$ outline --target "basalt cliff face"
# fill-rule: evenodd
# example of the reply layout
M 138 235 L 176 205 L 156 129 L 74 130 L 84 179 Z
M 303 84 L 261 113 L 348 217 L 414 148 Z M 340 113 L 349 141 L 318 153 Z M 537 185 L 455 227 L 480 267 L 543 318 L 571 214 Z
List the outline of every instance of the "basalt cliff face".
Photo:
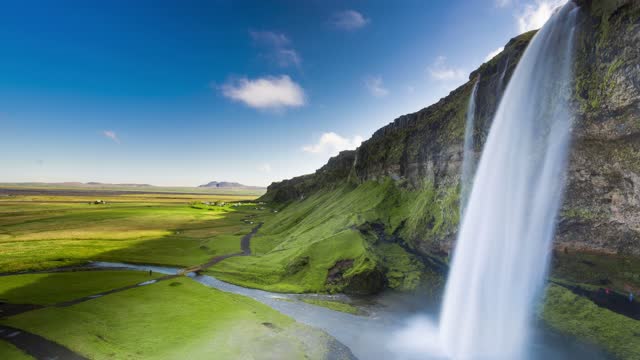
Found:
M 581 0 L 575 52 L 575 82 L 573 86 L 575 115 L 574 136 L 567 179 L 567 187 L 556 239 L 556 246 L 565 249 L 640 256 L 640 2 L 635 0 L 613 0 L 599 1 Z M 440 200 L 459 187 L 467 106 L 474 84 L 478 82 L 476 102 L 474 138 L 476 156 L 479 157 L 500 99 L 519 60 L 535 32 L 528 32 L 509 41 L 504 51 L 472 73 L 468 81 L 435 104 L 412 114 L 404 115 L 377 131 L 355 151 L 343 151 L 315 173 L 272 184 L 263 199 L 280 203 L 300 201 L 314 193 L 346 183 L 354 187 L 369 182 L 393 181 L 400 191 L 413 191 L 423 188 L 426 182 L 435 193 L 434 206 L 449 206 L 449 202 Z M 412 222 L 415 231 L 403 233 L 396 228 L 391 231 L 402 236 L 404 244 L 423 255 L 446 257 L 452 247 L 457 227 L 455 222 L 443 227 L 431 218 Z

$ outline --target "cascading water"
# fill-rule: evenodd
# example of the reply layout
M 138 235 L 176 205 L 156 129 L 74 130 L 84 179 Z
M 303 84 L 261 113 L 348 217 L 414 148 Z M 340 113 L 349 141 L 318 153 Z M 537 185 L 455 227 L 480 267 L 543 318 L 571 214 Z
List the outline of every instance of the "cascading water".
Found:
M 506 89 L 494 118 L 475 177 L 460 231 L 446 290 L 440 321 L 440 345 L 447 356 L 456 359 L 525 359 L 523 350 L 527 342 L 533 306 L 544 282 L 551 244 L 554 234 L 555 222 L 562 195 L 572 119 L 568 103 L 571 89 L 572 71 L 573 38 L 577 8 L 573 3 L 568 3 L 554 14 L 532 40 L 522 57 Z
M 463 159 L 461 179 L 460 213 L 462 218 L 466 206 L 472 183 L 476 164 L 474 149 L 475 107 L 477 90 L 480 79 L 477 79 L 473 87 L 470 97 L 467 109 L 465 130 L 463 150 Z

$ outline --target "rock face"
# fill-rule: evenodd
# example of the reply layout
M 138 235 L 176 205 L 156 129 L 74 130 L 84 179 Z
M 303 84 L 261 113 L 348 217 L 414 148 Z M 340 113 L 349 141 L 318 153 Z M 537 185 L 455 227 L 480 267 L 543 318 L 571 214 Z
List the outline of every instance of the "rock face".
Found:
M 640 255 L 640 3 L 636 1 L 583 1 L 581 5 L 589 16 L 584 16 L 578 41 L 576 72 L 576 110 L 578 119 L 575 130 L 575 141 L 572 153 L 565 201 L 556 244 L 565 247 L 614 253 Z
M 640 2 L 633 0 L 582 0 L 577 41 L 575 75 L 575 115 L 574 142 L 568 174 L 567 189 L 556 241 L 558 247 L 602 252 L 640 255 Z M 356 185 L 365 182 L 392 179 L 403 189 L 417 189 L 426 181 L 438 191 L 457 187 L 460 179 L 465 121 L 468 101 L 475 82 L 479 81 L 477 92 L 474 135 L 477 157 L 481 151 L 501 96 L 520 58 L 536 31 L 523 34 L 509 41 L 504 51 L 472 73 L 469 81 L 435 104 L 412 114 L 404 115 L 377 131 L 355 151 L 346 151 L 333 158 L 315 173 L 272 184 L 263 199 L 279 202 L 297 201 L 321 189 L 348 182 Z M 455 236 L 443 234 L 426 238 L 405 239 L 418 251 L 426 255 L 446 253 L 451 247 Z

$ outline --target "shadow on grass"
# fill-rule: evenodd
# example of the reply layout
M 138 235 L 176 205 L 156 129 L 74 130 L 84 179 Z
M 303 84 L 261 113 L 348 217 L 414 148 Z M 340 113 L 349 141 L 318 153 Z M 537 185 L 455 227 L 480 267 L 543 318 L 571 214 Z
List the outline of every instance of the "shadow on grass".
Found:
M 183 221 L 176 225 L 172 219 L 167 219 L 167 228 L 162 229 L 162 219 L 156 229 L 164 231 L 167 235 L 145 239 L 109 239 L 99 240 L 74 240 L 70 235 L 69 239 L 16 241 L 12 243 L 5 242 L 7 252 L 0 266 L 0 273 L 16 273 L 80 265 L 89 261 L 104 261 L 138 263 L 185 267 L 204 263 L 214 257 L 241 251 L 240 240 L 255 226 L 251 223 L 256 217 L 265 213 L 248 206 L 244 209 L 217 212 L 215 217 L 202 215 L 212 213 L 209 209 L 195 210 Z M 172 214 L 160 211 L 156 216 L 153 208 L 148 208 L 148 213 L 153 218 L 149 221 L 156 221 Z M 58 225 L 48 223 L 43 218 L 43 223 L 33 231 L 46 231 Z M 85 224 L 93 224 L 91 218 L 86 219 L 72 226 L 69 230 L 79 229 Z M 114 229 L 113 231 L 126 231 L 126 225 L 121 225 L 122 229 Z M 118 217 L 114 214 L 114 218 L 104 217 L 108 220 L 113 220 Z M 137 226 L 136 220 L 132 220 L 132 226 Z M 178 207 L 179 212 L 185 210 Z

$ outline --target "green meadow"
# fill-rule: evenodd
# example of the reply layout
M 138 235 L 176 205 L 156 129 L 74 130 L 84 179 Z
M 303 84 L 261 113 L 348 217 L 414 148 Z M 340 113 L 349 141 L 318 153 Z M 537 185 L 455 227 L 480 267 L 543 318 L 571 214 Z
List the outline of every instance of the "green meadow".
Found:
M 90 359 L 245 359 L 264 358 L 264 352 L 268 351 L 272 359 L 326 358 L 332 339 L 325 333 L 300 324 L 265 305 L 243 296 L 236 295 L 205 287 L 188 278 L 179 278 L 136 288 L 67 307 L 51 307 L 20 314 L 1 321 L 0 323 L 29 331 L 61 344 Z
M 0 277 L 0 301 L 15 304 L 26 304 L 49 305 L 72 300 L 143 282 L 157 278 L 160 275 L 136 271 L 81 271 L 75 272 L 24 274 Z
M 212 257 L 240 251 L 239 239 L 253 227 L 246 219 L 263 216 L 267 212 L 255 210 L 255 205 L 244 204 L 232 207 L 228 202 L 250 200 L 254 196 L 236 195 L 124 194 L 110 196 L 70 195 L 11 196 L 0 198 L 0 273 L 36 270 L 81 264 L 90 261 L 114 261 L 140 263 L 151 263 L 178 266 L 188 266 L 205 262 Z M 224 202 L 225 206 L 211 206 L 203 209 L 193 205 L 201 202 L 214 203 Z M 98 199 L 107 204 L 93 204 Z
M 258 224 L 273 216 L 272 211 L 250 200 L 256 196 L 232 194 L 94 194 L 46 194 L 0 197 L 0 274 L 0 304 L 36 304 L 44 307 L 0 319 L 0 323 L 30 332 L 62 345 L 76 353 L 92 359 L 240 359 L 263 358 L 266 350 L 275 359 L 326 358 L 335 346 L 335 340 L 323 332 L 298 323 L 292 319 L 252 299 L 211 289 L 183 276 L 114 293 L 69 306 L 54 305 L 159 278 L 161 274 L 124 270 L 48 271 L 53 268 L 82 265 L 90 261 L 111 261 L 187 267 L 204 263 L 217 256 L 241 252 L 240 240 Z M 0 358 L 10 360 L 31 358 L 9 343 L 0 340 Z

